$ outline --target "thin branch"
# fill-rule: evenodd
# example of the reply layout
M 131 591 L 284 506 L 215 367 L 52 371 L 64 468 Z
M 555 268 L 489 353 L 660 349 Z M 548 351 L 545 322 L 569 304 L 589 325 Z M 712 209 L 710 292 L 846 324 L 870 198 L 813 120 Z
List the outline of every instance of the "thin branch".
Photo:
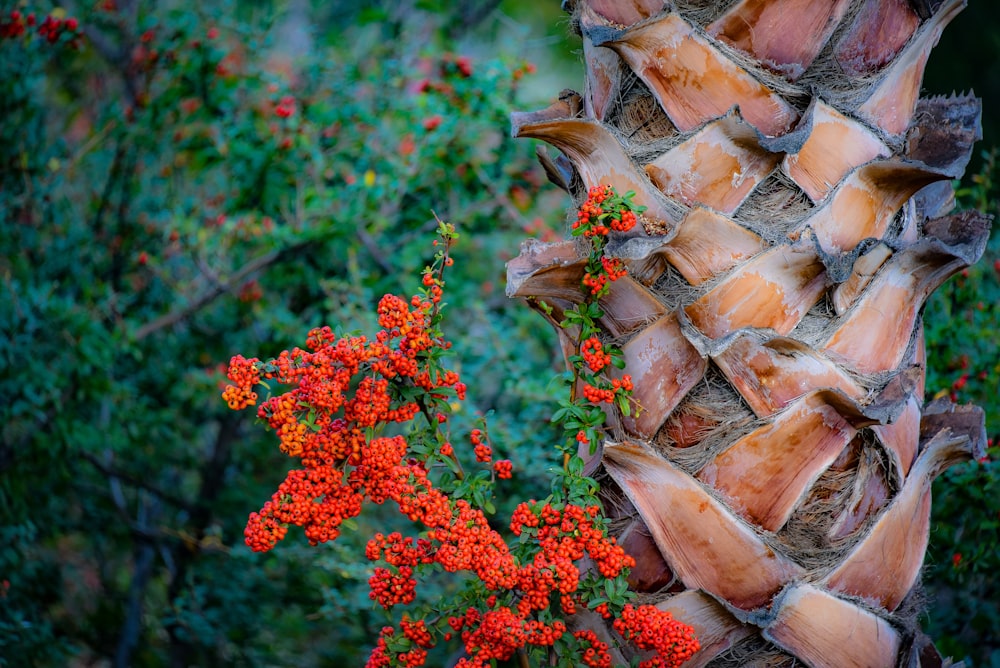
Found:
M 122 167 L 122 163 L 125 157 L 125 147 L 124 140 L 119 140 L 115 148 L 115 152 L 101 196 L 90 227 L 95 231 L 95 235 L 100 241 L 104 234 L 103 225 L 104 215 L 109 205 L 114 186 L 117 180 Z
M 114 120 L 110 120 L 99 131 L 95 133 L 88 139 L 84 145 L 79 148 L 69 160 L 66 169 L 71 170 L 75 168 L 83 157 L 85 156 L 105 139 L 106 139 L 110 132 L 118 126 L 118 121 Z
M 160 488 L 129 473 L 103 463 L 93 454 L 81 451 L 80 456 L 107 477 L 119 480 L 133 486 L 144 489 L 174 506 L 190 512 L 195 508 L 192 504 Z
M 89 25 L 84 25 L 83 30 L 84 34 L 90 44 L 102 58 L 110 64 L 119 65 L 122 58 L 122 49 L 110 41 L 105 33 Z
M 358 238 L 369 254 L 374 262 L 388 275 L 392 275 L 397 272 L 395 267 L 385 259 L 385 250 L 380 248 L 372 236 L 363 227 L 358 227 L 355 232 Z
M 475 172 L 481 184 L 485 187 L 492 197 L 500 203 L 508 214 L 513 218 L 521 221 L 522 225 L 527 226 L 530 221 L 520 212 L 507 195 L 495 187 L 491 178 L 486 174 L 482 168 L 477 168 Z
M 209 284 L 215 289 L 219 289 L 226 291 L 224 283 L 219 276 L 208 264 L 198 251 L 194 248 L 192 254 L 195 264 L 198 269 L 207 279 Z
M 265 254 L 247 263 L 227 279 L 211 287 L 184 306 L 161 316 L 143 325 L 137 329 L 134 336 L 135 340 L 139 341 L 160 330 L 169 327 L 190 317 L 220 296 L 235 289 L 249 276 L 283 259 L 289 255 L 312 244 L 314 240 L 305 240 L 297 243 L 283 249 Z
M 146 543 L 137 546 L 134 552 L 134 571 L 127 597 L 125 619 L 116 649 L 113 664 L 114 668 L 126 668 L 132 664 L 133 654 L 138 645 L 142 630 L 142 619 L 144 598 L 145 592 L 153 575 L 155 552 L 153 545 Z
M 115 22 L 118 32 L 118 40 L 112 40 L 106 32 L 91 25 L 84 26 L 83 32 L 89 43 L 97 53 L 121 78 L 129 103 L 135 107 L 140 96 L 140 91 L 133 67 L 128 58 L 136 42 L 135 27 L 137 20 L 137 3 L 131 0 L 118 0 L 118 9 L 115 14 Z M 69 8 L 73 11 L 74 3 L 69 3 Z
M 149 532 L 148 523 L 159 515 L 162 508 L 161 498 L 144 496 L 143 501 L 138 509 L 136 522 L 130 524 L 133 536 L 136 540 L 133 549 L 133 573 L 127 596 L 127 602 L 125 606 L 125 616 L 115 653 L 113 668 L 127 668 L 132 665 L 133 654 L 138 646 L 144 627 L 142 621 L 146 590 L 153 576 L 158 539 L 154 537 L 143 537 L 140 532 Z
M 225 471 L 231 459 L 233 442 L 237 440 L 239 420 L 232 417 L 228 417 L 220 421 L 209 459 L 203 462 L 199 471 L 201 480 L 197 494 L 198 504 L 191 513 L 188 524 L 190 530 L 177 534 L 184 541 L 176 545 L 172 553 L 175 568 L 167 588 L 167 599 L 173 606 L 187 584 L 187 572 L 204 547 L 211 544 L 204 541 L 205 532 L 212 520 L 215 500 L 222 489 Z M 169 665 L 178 668 L 191 665 L 194 646 L 191 640 L 182 633 L 182 623 L 176 620 L 167 625 L 166 631 L 170 639 L 169 654 Z M 187 542 L 188 536 L 193 542 Z

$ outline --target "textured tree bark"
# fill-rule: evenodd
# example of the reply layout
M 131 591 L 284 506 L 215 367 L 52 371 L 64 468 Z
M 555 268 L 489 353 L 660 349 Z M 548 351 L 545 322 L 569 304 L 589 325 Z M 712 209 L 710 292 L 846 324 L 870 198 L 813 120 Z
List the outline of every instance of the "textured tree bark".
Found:
M 630 583 L 640 595 L 694 626 L 704 645 L 691 666 L 951 666 L 919 631 L 919 574 L 928 540 L 932 482 L 946 467 L 984 452 L 983 412 L 941 401 L 925 406 L 921 306 L 939 285 L 982 255 L 992 221 L 978 212 L 955 213 L 949 180 L 961 177 L 980 132 L 980 104 L 971 94 L 920 99 L 920 83 L 929 52 L 964 1 L 910 4 L 904 0 L 740 0 L 724 2 L 641 0 L 564 2 L 582 36 L 585 71 L 582 95 L 566 90 L 551 108 L 513 115 L 514 136 L 545 140 L 562 155 L 539 154 L 551 180 L 581 202 L 590 186 L 608 183 L 646 207 L 642 226 L 612 239 L 608 252 L 624 259 L 630 271 L 601 302 L 606 339 L 622 348 L 641 410 L 638 416 L 611 415 L 608 438 L 589 460 L 622 542 L 638 561 Z M 544 303 L 550 323 L 583 297 L 578 288 L 585 248 L 570 242 L 528 243 L 508 266 L 508 295 Z M 572 330 L 559 330 L 564 353 L 575 347 Z

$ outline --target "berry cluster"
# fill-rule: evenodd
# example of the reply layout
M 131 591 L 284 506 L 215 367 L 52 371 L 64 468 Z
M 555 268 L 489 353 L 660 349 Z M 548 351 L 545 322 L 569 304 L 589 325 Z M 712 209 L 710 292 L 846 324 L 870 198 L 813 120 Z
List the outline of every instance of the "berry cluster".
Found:
M 366 556 L 372 561 L 384 560 L 389 568 L 377 568 L 370 580 L 371 598 L 387 609 L 397 604 L 411 602 L 417 582 L 410 577 L 414 569 L 423 564 L 437 564 L 446 572 L 471 572 L 490 590 L 512 589 L 516 584 L 517 565 L 502 537 L 490 527 L 483 512 L 462 499 L 454 502 L 424 479 L 418 484 L 401 486 L 401 492 L 395 496 L 402 512 L 426 527 L 425 537 L 416 541 L 397 532 L 386 536 L 377 533 L 366 546 Z
M 622 259 L 601 256 L 593 266 L 589 265 L 582 281 L 583 285 L 589 289 L 591 295 L 597 297 L 605 296 L 610 288 L 609 284 L 628 274 Z
M 625 375 L 621 378 L 612 379 L 610 382 L 602 382 L 599 387 L 588 383 L 583 384 L 583 392 L 584 396 L 590 403 L 595 404 L 606 403 L 611 404 L 620 398 L 626 399 L 633 389 L 633 384 L 630 375 Z
M 484 442 L 482 430 L 478 429 L 473 429 L 470 435 L 470 440 L 474 448 L 475 457 L 478 462 L 486 463 L 490 463 L 492 458 L 492 449 L 488 442 Z
M 286 95 L 281 98 L 274 111 L 275 115 L 282 118 L 288 118 L 295 114 L 296 108 L 296 101 L 294 97 L 290 95 Z
M 467 56 L 446 53 L 438 60 L 425 59 L 419 66 L 427 76 L 414 85 L 412 90 L 416 93 L 438 96 L 458 110 L 468 109 L 468 96 L 461 94 L 471 85 L 475 85 L 473 61 Z M 437 128 L 441 121 L 440 117 L 432 116 L 425 122 L 425 130 L 431 131 Z M 482 95 L 481 91 L 477 89 L 475 93 Z
M 463 78 L 467 78 L 471 77 L 473 72 L 472 63 L 468 56 L 446 53 L 442 59 L 442 72 L 446 74 L 452 72 Z
M 539 562 L 537 556 L 535 565 L 562 564 L 564 568 L 555 568 L 553 572 L 562 572 L 568 585 L 557 587 L 562 594 L 569 594 L 575 591 L 579 574 L 571 564 L 583 558 L 585 552 L 589 555 L 598 571 L 607 578 L 617 577 L 623 570 L 634 566 L 634 560 L 616 543 L 615 539 L 607 536 L 603 527 L 599 525 L 600 511 L 598 506 L 583 507 L 567 503 L 562 509 L 551 503 L 542 504 L 532 501 L 518 505 L 513 515 L 510 527 L 516 537 L 526 532 L 536 537 L 543 561 Z
M 599 298 L 607 294 L 611 283 L 626 275 L 627 271 L 622 259 L 605 256 L 604 251 L 611 231 L 624 233 L 629 231 L 637 224 L 637 214 L 645 209 L 632 203 L 633 192 L 620 195 L 611 185 L 598 185 L 590 189 L 586 200 L 579 209 L 576 220 L 572 226 L 572 235 L 581 236 L 590 241 L 591 249 L 583 280 L 583 285 L 591 298 Z
M 532 63 L 526 61 L 521 65 L 512 70 L 511 74 L 514 81 L 518 81 L 527 75 L 534 74 L 537 70 L 536 66 Z
M 409 303 L 388 294 L 378 303 L 379 323 L 383 328 L 372 342 L 363 337 L 336 337 L 328 327 L 311 330 L 305 350 L 295 348 L 266 363 L 237 356 L 232 359 L 228 374 L 231 383 L 222 396 L 234 410 L 257 403 L 253 387 L 262 380 L 274 380 L 294 387 L 286 393 L 270 397 L 259 406 L 256 414 L 277 433 L 283 453 L 301 458 L 304 469 L 292 471 L 268 503 L 251 517 L 245 533 L 247 543 L 257 550 L 270 549 L 285 533 L 277 527 L 289 524 L 303 526 L 312 544 L 336 538 L 343 520 L 359 514 L 364 497 L 380 504 L 390 497 L 401 501 L 410 479 L 424 474 L 406 461 L 409 443 L 401 436 L 367 438 L 366 432 L 381 425 L 410 422 L 420 410 L 417 402 L 397 400 L 399 384 L 419 385 L 432 392 L 459 384 L 457 374 L 428 369 L 428 350 L 443 343 L 429 334 L 432 303 L 418 298 Z
M 612 668 L 612 660 L 608 650 L 608 645 L 599 639 L 594 631 L 586 629 L 574 632 L 574 637 L 583 649 L 580 659 L 585 667 L 592 668 Z
M 591 336 L 581 343 L 580 350 L 585 362 L 592 372 L 598 373 L 612 362 L 612 357 L 604 350 L 602 342 L 597 336 Z
M 409 458 L 409 444 L 402 435 L 379 436 L 378 431 L 389 424 L 411 422 L 421 409 L 416 401 L 402 399 L 402 389 L 419 387 L 437 401 L 446 387 L 463 396 L 466 389 L 455 372 L 439 369 L 436 353 L 448 346 L 433 325 L 438 312 L 432 300 L 418 295 L 408 302 L 388 294 L 378 304 L 378 323 L 382 328 L 372 341 L 362 336 L 337 337 L 328 326 L 310 331 L 305 349 L 294 348 L 267 362 L 238 355 L 231 359 L 223 398 L 235 411 L 258 403 L 255 387 L 268 379 L 292 387 L 286 393 L 271 396 L 257 407 L 257 415 L 276 432 L 282 452 L 300 459 L 303 468 L 291 471 L 270 500 L 258 512 L 251 515 L 245 531 L 246 542 L 254 551 L 267 551 L 286 535 L 288 525 L 302 526 L 311 544 L 336 539 L 343 521 L 359 514 L 366 499 L 378 504 L 392 498 L 406 514 L 431 516 L 429 496 L 433 490 L 422 464 Z M 446 497 L 444 515 L 453 517 Z M 447 252 L 440 254 L 443 265 Z
M 542 503 L 531 501 L 519 505 L 513 514 L 509 527 L 516 537 L 531 537 L 530 547 L 515 566 L 514 580 L 497 587 L 486 586 L 495 593 L 487 598 L 484 608 L 470 607 L 460 614 L 450 617 L 448 622 L 453 632 L 459 634 L 468 656 L 459 662 L 458 666 L 487 666 L 491 660 L 507 660 L 523 646 L 549 647 L 567 635 L 567 626 L 561 620 L 544 621 L 553 599 L 558 600 L 563 614 L 572 615 L 580 604 L 586 606 L 587 598 L 581 588 L 583 560 L 587 557 L 604 578 L 615 578 L 635 563 L 598 523 L 599 509 L 595 506 L 585 508 L 569 504 Z M 594 637 L 589 644 L 588 665 L 610 665 L 606 646 Z
M 249 406 L 255 405 L 258 397 L 253 388 L 260 383 L 260 375 L 257 364 L 260 360 L 244 358 L 241 354 L 231 359 L 227 374 L 229 379 L 233 384 L 227 385 L 222 395 L 231 410 L 241 410 Z
M 493 468 L 498 479 L 511 479 L 513 474 L 513 464 L 509 459 L 494 461 Z
M 700 644 L 690 627 L 673 619 L 671 614 L 652 605 L 634 606 L 628 603 L 613 624 L 615 630 L 641 649 L 656 651 L 655 656 L 640 663 L 638 668 L 676 668 L 689 659 L 700 649 Z
M 393 626 L 386 626 L 382 628 L 380 636 L 375 648 L 365 665 L 365 668 L 387 668 L 391 666 L 397 666 L 405 668 L 424 666 L 427 658 L 427 648 L 434 645 L 423 645 L 411 639 L 404 626 L 403 633 L 397 634 Z M 400 646 L 408 648 L 403 650 Z
M 78 48 L 81 37 L 78 20 L 72 17 L 64 19 L 49 14 L 39 24 L 34 13 L 24 14 L 16 9 L 11 11 L 6 18 L 0 16 L 0 39 L 14 39 L 25 35 L 29 28 L 36 28 L 37 34 L 50 44 L 55 44 L 63 34 L 67 34 L 69 38 L 69 43 L 72 48 Z
M 586 556 L 604 578 L 616 578 L 635 563 L 598 523 L 599 508 L 531 502 L 519 504 L 509 525 L 515 536 L 531 535 L 530 551 L 520 559 L 512 554 L 500 535 L 488 525 L 485 515 L 462 500 L 452 501 L 420 475 L 405 484 L 397 487 L 394 496 L 403 512 L 426 527 L 425 538 L 404 537 L 401 533 L 376 534 L 366 546 L 366 557 L 372 561 L 384 560 L 386 567 L 377 567 L 370 580 L 371 598 L 384 607 L 410 603 L 416 598 L 416 572 L 422 565 L 436 564 L 448 572 L 472 572 L 491 594 L 484 608 L 472 607 L 449 619 L 450 628 L 462 638 L 468 657 L 457 665 L 486 666 L 491 659 L 505 660 L 523 646 L 550 646 L 567 633 L 563 622 L 544 623 L 538 615 L 549 608 L 554 595 L 558 597 L 563 614 L 572 614 L 587 601 L 580 590 L 582 561 Z M 423 665 L 424 653 L 392 652 L 389 635 L 384 634 L 368 666 Z M 433 634 L 421 625 L 423 648 L 434 645 Z M 601 645 L 592 644 L 596 658 Z
M 572 225 L 573 235 L 581 234 L 587 239 L 608 235 L 613 231 L 628 232 L 637 224 L 637 211 L 641 213 L 643 207 L 637 207 L 630 202 L 635 193 L 627 193 L 620 197 L 611 185 L 596 185 L 589 190 L 587 199 L 578 210 L 577 219 Z

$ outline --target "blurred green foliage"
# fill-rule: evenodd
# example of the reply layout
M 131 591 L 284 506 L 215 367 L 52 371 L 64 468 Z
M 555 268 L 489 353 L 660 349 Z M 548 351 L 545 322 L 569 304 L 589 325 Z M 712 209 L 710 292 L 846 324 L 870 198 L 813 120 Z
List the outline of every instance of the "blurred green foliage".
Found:
M 291 465 L 268 434 L 227 409 L 220 397 L 224 365 L 236 352 L 266 357 L 298 343 L 310 328 L 328 323 L 339 331 L 373 330 L 372 308 L 383 292 L 410 294 L 417 288 L 438 217 L 456 224 L 462 236 L 447 296 L 458 368 L 470 388 L 461 421 L 489 415 L 492 442 L 516 467 L 498 515 L 547 488 L 557 370 L 554 336 L 538 317 L 503 295 L 504 262 L 526 236 L 560 235 L 568 199 L 544 182 L 527 143 L 508 138 L 508 112 L 538 105 L 524 94 L 533 80 L 559 79 L 551 70 L 515 81 L 525 28 L 488 12 L 490 2 L 332 2 L 311 11 L 304 3 L 142 3 L 106 0 L 73 11 L 86 37 L 77 51 L 68 32 L 52 44 L 35 36 L 0 40 L 0 524 L 0 666 L 55 666 L 101 662 L 115 666 L 260 665 L 358 666 L 374 642 L 384 618 L 367 597 L 368 564 L 359 558 L 366 529 L 385 529 L 389 514 L 359 517 L 362 530 L 316 549 L 292 538 L 267 555 L 252 555 L 241 540 L 246 516 L 266 499 Z M 998 667 L 998 465 L 993 460 L 948 472 L 935 485 L 935 522 L 927 587 L 932 603 L 927 625 L 945 653 Z M 931 367 L 928 396 L 942 390 L 986 408 L 990 435 L 1000 436 L 998 243 L 995 236 L 983 261 L 936 293 L 925 311 Z M 982 172 L 962 194 L 963 204 L 996 210 L 995 169 L 987 160 Z M 56 9 L 53 3 L 0 2 L 0 16 L 16 8 L 43 16 Z
M 971 403 L 984 408 L 990 447 L 986 459 L 954 467 L 941 476 L 933 487 L 933 522 L 925 584 L 929 598 L 928 633 L 936 639 L 942 654 L 968 659 L 970 666 L 1000 668 L 1000 479 L 1000 288 L 1000 234 L 995 223 L 992 236 L 981 261 L 954 277 L 931 297 L 924 312 L 928 365 L 927 400 L 943 394 L 960 403 Z M 997 150 L 982 151 L 980 171 L 968 177 L 968 184 L 957 189 L 960 206 L 985 211 L 996 217 L 1000 213 Z
M 464 421 L 493 412 L 492 439 L 520 473 L 506 498 L 513 502 L 547 489 L 546 446 L 558 436 L 548 424 L 554 338 L 535 316 L 503 295 L 504 262 L 523 237 L 563 225 L 564 196 L 534 197 L 544 177 L 527 144 L 512 142 L 507 127 L 525 63 L 501 54 L 487 60 L 448 52 L 449 36 L 462 11 L 370 13 L 333 30 L 284 41 L 303 26 L 293 7 L 271 26 L 268 12 L 221 3 L 140 5 L 104 3 L 74 16 L 88 37 L 76 51 L 68 33 L 52 44 L 32 34 L 0 41 L 0 215 L 0 430 L 0 581 L 0 666 L 57 665 L 105 660 L 115 665 L 354 665 L 363 662 L 385 619 L 367 598 L 367 569 L 360 535 L 315 550 L 294 539 L 269 555 L 252 555 L 242 542 L 243 525 L 291 468 L 271 435 L 228 410 L 220 398 L 224 366 L 234 353 L 272 355 L 301 341 L 310 328 L 328 323 L 339 331 L 372 330 L 374 305 L 383 293 L 412 294 L 431 255 L 437 216 L 457 225 L 463 236 L 449 284 L 449 315 L 459 368 L 470 388 Z M 366 516 L 360 521 L 384 530 L 388 517 Z M 44 16 L 51 5 L 21 8 Z

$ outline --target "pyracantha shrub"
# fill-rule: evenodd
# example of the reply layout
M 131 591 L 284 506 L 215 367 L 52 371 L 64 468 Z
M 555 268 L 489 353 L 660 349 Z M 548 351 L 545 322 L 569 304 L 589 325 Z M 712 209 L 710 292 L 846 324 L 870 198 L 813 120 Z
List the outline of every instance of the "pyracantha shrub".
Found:
M 443 641 L 460 640 L 465 653 L 458 666 L 482 666 L 516 656 L 561 656 L 562 665 L 612 666 L 612 646 L 592 631 L 570 630 L 565 617 L 589 608 L 614 621 L 615 643 L 631 642 L 656 654 L 640 664 L 645 667 L 680 665 L 700 647 L 691 629 L 655 607 L 631 605 L 625 578 L 635 561 L 608 535 L 607 523 L 593 494 L 594 481 L 582 475 L 582 459 L 572 452 L 582 443 L 595 443 L 605 416 L 598 404 L 615 404 L 628 412 L 631 382 L 627 375 L 609 380 L 601 371 L 620 360 L 620 351 L 603 347 L 596 328 L 598 288 L 574 320 L 585 323 L 570 385 L 582 385 L 583 398 L 572 397 L 556 417 L 565 421 L 564 465 L 548 499 L 521 502 L 509 522 L 510 540 L 490 523 L 496 484 L 514 474 L 510 460 L 493 460 L 494 447 L 484 424 L 467 435 L 471 453 L 457 449 L 449 427 L 455 403 L 464 400 L 468 388 L 443 361 L 451 345 L 441 333 L 444 275 L 453 262 L 450 251 L 457 237 L 451 225 L 439 224 L 440 245 L 432 265 L 424 269 L 421 292 L 409 300 L 386 294 L 377 305 L 379 330 L 374 337 L 337 335 L 328 327 L 311 330 L 304 348 L 289 349 L 270 361 L 233 356 L 223 397 L 234 410 L 255 406 L 258 418 L 276 432 L 282 452 L 299 461 L 266 504 L 249 518 L 244 539 L 254 551 L 268 551 L 284 538 L 290 525 L 300 526 L 312 545 L 333 540 L 369 504 L 391 504 L 415 525 L 413 535 L 374 533 L 364 555 L 374 565 L 369 582 L 371 599 L 391 614 L 397 607 L 410 606 L 396 624 L 384 626 L 367 666 L 424 666 L 432 649 Z M 605 188 L 591 193 L 577 226 L 593 244 L 587 279 L 603 286 L 619 277 L 602 253 L 608 229 L 626 229 L 636 223 L 629 199 Z M 463 593 L 432 608 L 420 603 L 421 582 L 438 573 L 466 575 Z M 270 392 L 271 384 L 290 387 L 283 393 Z M 467 471 L 461 461 L 473 459 L 477 469 Z M 257 391 L 263 386 L 269 396 L 261 401 Z

